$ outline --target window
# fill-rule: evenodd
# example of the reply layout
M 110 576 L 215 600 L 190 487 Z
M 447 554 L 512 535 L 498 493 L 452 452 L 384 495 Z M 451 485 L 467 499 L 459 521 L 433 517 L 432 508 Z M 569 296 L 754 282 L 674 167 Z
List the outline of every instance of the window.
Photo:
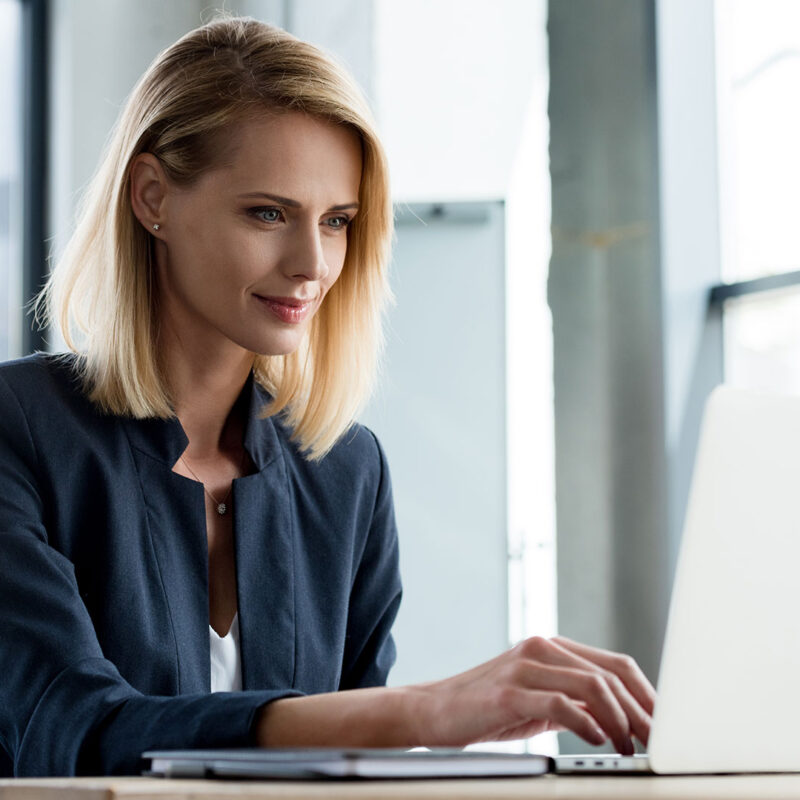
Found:
M 726 381 L 736 385 L 774 391 L 800 392 L 800 160 L 796 149 L 800 136 L 800 109 L 794 99 L 800 82 L 800 5 L 794 0 L 716 0 L 722 278 L 730 287 L 719 287 L 717 296 L 724 298 L 725 358 Z
M 17 0 L 0 0 L 0 361 L 21 354 L 22 238 L 22 78 L 22 4 Z

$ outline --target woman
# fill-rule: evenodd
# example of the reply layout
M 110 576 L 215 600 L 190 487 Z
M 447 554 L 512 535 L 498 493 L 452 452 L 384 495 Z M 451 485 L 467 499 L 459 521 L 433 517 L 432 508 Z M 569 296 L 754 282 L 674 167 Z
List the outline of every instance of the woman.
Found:
M 38 303 L 47 321 L 59 327 L 72 353 L 58 357 L 38 355 L 0 367 L 0 745 L 0 774 L 136 773 L 144 749 L 254 745 L 432 746 L 526 737 L 549 728 L 569 728 L 595 744 L 610 738 L 620 751 L 631 752 L 633 735 L 646 742 L 655 694 L 633 660 L 561 639 L 532 639 L 464 674 L 428 684 L 392 689 L 383 687 L 395 653 L 390 631 L 400 600 L 396 536 L 387 466 L 376 439 L 352 421 L 369 390 L 378 346 L 392 224 L 385 158 L 363 99 L 349 77 L 318 50 L 273 27 L 247 19 L 220 19 L 187 35 L 158 57 L 132 93 L 89 192 L 75 234 Z

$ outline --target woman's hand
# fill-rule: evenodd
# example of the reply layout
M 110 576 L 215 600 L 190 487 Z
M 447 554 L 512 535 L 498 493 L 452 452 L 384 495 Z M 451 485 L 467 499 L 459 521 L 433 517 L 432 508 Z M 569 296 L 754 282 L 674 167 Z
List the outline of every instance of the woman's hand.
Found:
M 620 753 L 633 754 L 632 736 L 647 744 L 656 691 L 631 657 L 583 645 L 562 637 L 547 639 L 534 636 L 486 663 L 448 679 L 400 688 L 370 688 L 278 700 L 264 707 L 257 723 L 256 738 L 261 746 L 321 746 L 360 747 L 461 746 L 476 742 L 526 738 L 548 730 L 569 729 L 593 744 L 600 744 L 610 738 Z
M 569 729 L 593 744 L 600 744 L 610 737 L 620 754 L 634 753 L 632 735 L 647 745 L 656 692 L 634 660 L 627 656 L 583 645 L 562 637 L 550 639 L 533 636 L 496 658 L 468 671 L 444 680 L 408 688 L 418 699 L 420 712 L 415 715 L 420 725 L 417 736 L 425 746 L 459 746 L 478 741 L 493 741 L 526 738 L 547 730 Z

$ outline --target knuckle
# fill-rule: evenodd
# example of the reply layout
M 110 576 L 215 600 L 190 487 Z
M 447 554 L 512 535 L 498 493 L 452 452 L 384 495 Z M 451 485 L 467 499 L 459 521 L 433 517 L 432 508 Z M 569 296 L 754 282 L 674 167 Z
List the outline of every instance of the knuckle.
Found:
M 605 675 L 605 680 L 613 691 L 616 693 L 623 691 L 625 687 L 623 682 L 618 675 L 613 672 L 607 672 Z
M 571 704 L 569 698 L 563 692 L 555 692 L 548 698 L 547 705 L 547 711 L 549 716 L 558 716 L 567 711 Z
M 497 707 L 503 710 L 508 710 L 517 708 L 520 699 L 518 690 L 512 686 L 501 686 L 496 689 L 494 693 L 493 704 Z
M 516 660 L 509 665 L 507 671 L 507 680 L 516 685 L 524 684 L 531 671 L 531 665 L 529 661 L 525 659 L 520 660 Z
M 606 695 L 607 691 L 607 684 L 603 677 L 595 673 L 589 673 L 585 679 L 587 695 L 593 699 L 599 699 Z
M 549 640 L 541 636 L 534 636 L 522 641 L 521 650 L 522 655 L 528 658 L 534 659 L 542 657 L 550 648 L 550 644 Z
M 626 654 L 618 654 L 615 658 L 615 666 L 618 673 L 629 675 L 635 674 L 638 670 L 638 665 L 634 658 Z

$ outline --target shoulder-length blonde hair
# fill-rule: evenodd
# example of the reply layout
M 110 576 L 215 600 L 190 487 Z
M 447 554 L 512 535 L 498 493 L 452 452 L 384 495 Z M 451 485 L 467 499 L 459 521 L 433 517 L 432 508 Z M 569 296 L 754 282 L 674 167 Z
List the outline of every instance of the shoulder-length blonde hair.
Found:
M 355 129 L 362 143 L 363 161 L 358 213 L 348 231 L 347 255 L 341 275 L 328 293 L 298 351 L 282 356 L 257 355 L 254 376 L 274 398 L 263 415 L 283 414 L 308 458 L 320 459 L 352 423 L 371 390 L 382 341 L 382 312 L 390 296 L 387 274 L 392 218 L 387 162 L 366 102 L 348 72 L 318 49 L 273 26 L 248 18 L 226 17 L 192 31 L 159 55 L 135 87 L 111 136 L 99 168 L 83 199 L 76 229 L 35 305 L 40 320 L 59 329 L 69 349 L 77 353 L 86 393 L 104 412 L 141 418 L 174 416 L 168 383 L 159 366 L 152 237 L 133 214 L 130 197 L 130 163 L 141 152 L 157 155 L 171 180 L 187 186 L 213 165 L 227 127 L 268 110 L 295 110 Z

